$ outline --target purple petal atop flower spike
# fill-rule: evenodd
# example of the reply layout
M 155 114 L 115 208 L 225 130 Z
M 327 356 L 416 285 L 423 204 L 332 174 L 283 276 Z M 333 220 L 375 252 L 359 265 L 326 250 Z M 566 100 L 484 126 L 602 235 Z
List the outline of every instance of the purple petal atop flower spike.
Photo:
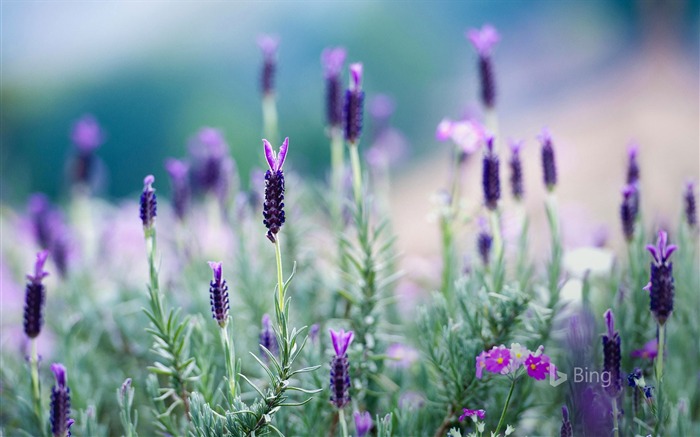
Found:
M 659 231 L 658 238 L 656 246 L 651 245 L 647 245 L 646 248 L 650 253 L 658 265 L 659 264 L 665 264 L 670 257 L 673 252 L 677 249 L 677 245 L 667 245 L 668 239 L 667 233 L 664 231 Z
M 324 70 L 324 75 L 326 79 L 330 79 L 336 77 L 341 73 L 346 57 L 346 50 L 342 47 L 336 47 L 332 48 L 328 48 L 324 49 L 321 55 L 321 60 Z
M 480 57 L 486 57 L 490 56 L 494 45 L 500 41 L 500 36 L 494 27 L 488 24 L 484 24 L 481 29 L 469 29 L 465 34 L 476 50 Z
M 614 315 L 611 310 L 612 309 L 608 309 L 604 314 L 605 319 L 606 321 L 607 333 L 608 337 L 612 338 L 613 337 L 615 333 L 614 326 Z
M 274 172 L 281 170 L 285 160 L 288 148 L 289 138 L 287 137 L 282 144 L 279 151 L 279 155 L 274 151 L 271 144 L 265 139 L 263 139 L 266 160 L 271 170 Z
M 348 347 L 352 341 L 354 337 L 353 331 L 346 331 L 342 329 L 339 331 L 335 331 L 329 330 L 331 337 L 333 345 L 335 351 L 337 356 L 341 356 L 345 355 Z
M 75 122 L 72 129 L 71 138 L 73 142 L 81 153 L 89 153 L 101 145 L 104 139 L 102 131 L 94 116 L 89 114 L 83 116 Z
M 62 364 L 58 363 L 53 363 L 50 367 L 51 371 L 54 373 L 57 383 L 59 387 L 66 387 L 66 368 Z
M 365 411 L 361 413 L 358 411 L 353 412 L 355 427 L 357 433 L 357 437 L 362 437 L 366 436 L 371 429 L 373 424 L 371 414 Z
M 349 67 L 351 78 L 350 83 L 350 87 L 349 87 L 351 91 L 361 91 L 361 85 L 363 73 L 363 63 L 352 63 Z
M 49 250 L 44 250 L 37 253 L 35 265 L 34 270 L 34 275 L 27 275 L 27 279 L 33 282 L 32 283 L 36 284 L 40 283 L 43 278 L 49 275 L 49 273 L 44 271 L 44 266 L 46 261 L 49 254 Z
M 270 59 L 274 57 L 277 51 L 279 44 L 279 37 L 275 35 L 261 34 L 257 39 L 257 43 L 263 54 L 266 59 Z
M 209 261 L 208 264 L 212 270 L 214 279 L 214 281 L 217 285 L 221 284 L 222 276 L 222 263 L 220 262 Z

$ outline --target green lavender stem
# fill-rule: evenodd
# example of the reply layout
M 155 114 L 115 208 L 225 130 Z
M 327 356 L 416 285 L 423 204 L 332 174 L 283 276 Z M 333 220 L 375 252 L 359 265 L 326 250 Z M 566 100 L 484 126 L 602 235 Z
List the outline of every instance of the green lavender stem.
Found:
M 342 408 L 338 410 L 339 416 L 339 421 L 341 426 L 342 436 L 344 437 L 348 437 L 347 425 L 344 413 L 344 411 Z
M 228 324 L 224 327 L 220 328 L 220 332 L 222 344 L 225 356 L 227 376 L 230 394 L 232 401 L 236 396 L 236 384 L 235 359 L 235 344 L 229 340 L 228 331 Z
M 279 234 L 277 234 L 275 240 L 276 264 L 277 269 L 278 289 L 278 304 L 280 312 L 284 312 L 284 283 L 282 265 L 281 252 L 279 238 Z
M 443 262 L 442 281 L 440 290 L 449 303 L 448 295 L 454 279 L 454 264 L 455 260 L 454 235 L 454 224 L 459 206 L 460 162 L 459 156 L 460 152 L 455 148 L 453 155 L 448 204 L 441 214 L 440 219 L 440 227 L 442 239 Z
M 665 332 L 666 324 L 658 324 L 658 349 L 657 358 L 655 362 L 655 373 L 657 397 L 656 426 L 655 424 L 654 435 L 660 435 L 664 417 L 663 407 L 665 402 L 663 388 L 663 367 L 665 347 L 666 340 Z
M 499 420 L 498 424 L 494 433 L 496 435 L 498 435 L 499 431 L 501 428 L 505 420 L 505 416 L 512 396 L 517 378 L 513 378 L 507 398 Z
M 38 367 L 38 357 L 37 342 L 36 338 L 31 338 L 31 374 L 33 393 L 33 401 L 35 413 L 41 429 L 44 429 L 43 415 L 41 405 L 41 397 L 39 376 Z
M 613 425 L 613 429 L 614 437 L 619 437 L 619 421 L 618 417 L 619 415 L 617 402 L 617 398 L 613 398 L 612 401 L 612 405 Z
M 489 212 L 490 225 L 493 237 L 494 255 L 495 265 L 493 271 L 493 291 L 499 293 L 502 287 L 504 278 L 504 273 L 502 265 L 504 254 L 504 245 L 500 225 L 499 214 L 497 208 Z
M 273 144 L 278 144 L 278 120 L 275 96 L 271 92 L 263 96 L 262 102 L 263 124 L 263 132 L 265 137 Z
M 342 183 L 344 167 L 344 151 L 343 134 L 341 129 L 337 127 L 330 127 L 331 154 L 331 182 L 333 194 L 333 219 L 336 224 L 340 224 L 342 205 Z
M 361 205 L 362 201 L 362 177 L 360 160 L 359 155 L 358 147 L 356 143 L 350 143 L 349 147 L 350 151 L 351 164 L 353 175 L 353 189 L 355 202 L 359 209 Z

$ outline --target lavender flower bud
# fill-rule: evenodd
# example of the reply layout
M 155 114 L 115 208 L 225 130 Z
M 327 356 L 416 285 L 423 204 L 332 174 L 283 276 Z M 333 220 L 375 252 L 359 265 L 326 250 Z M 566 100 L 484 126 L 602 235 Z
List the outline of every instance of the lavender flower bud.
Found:
M 267 140 L 263 139 L 266 159 L 270 168 L 265 174 L 265 200 L 263 206 L 263 224 L 268 228 L 267 237 L 272 243 L 276 243 L 276 235 L 285 221 L 284 202 L 284 192 L 285 188 L 284 175 L 282 169 L 286 156 L 289 142 L 289 138 L 285 138 L 278 155 L 273 150 L 271 145 Z
M 635 143 L 631 143 L 628 147 L 628 157 L 627 176 L 626 180 L 628 184 L 637 184 L 639 180 L 640 176 L 640 171 L 637 158 L 638 154 L 639 146 Z
M 606 391 L 611 398 L 616 398 L 620 393 L 622 389 L 620 366 L 621 366 L 621 341 L 618 332 L 614 330 L 614 315 L 609 308 L 604 315 L 606 320 L 607 334 L 602 336 L 603 350 L 603 366 L 604 370 L 609 376 L 609 383 L 604 387 Z
M 213 317 L 218 323 L 221 328 L 225 328 L 228 320 L 229 302 L 228 287 L 225 280 L 222 279 L 222 262 L 208 262 L 208 263 L 213 273 L 213 279 L 210 283 L 210 301 Z
M 264 95 L 269 95 L 274 93 L 274 78 L 276 67 L 276 56 L 279 43 L 279 37 L 268 35 L 261 35 L 258 39 L 257 43 L 263 54 L 263 66 L 261 74 L 261 87 Z
M 511 140 L 510 143 L 511 157 L 509 163 L 511 172 L 510 177 L 511 192 L 514 199 L 518 201 L 522 200 L 524 194 L 522 164 L 520 156 L 520 151 L 523 144 L 523 140 L 517 141 Z
M 562 424 L 560 432 L 560 437 L 573 437 L 573 430 L 572 425 L 570 421 L 568 408 L 564 405 L 562 408 Z
M 273 354 L 271 355 L 277 356 L 279 351 L 277 338 L 275 333 L 272 328 L 270 318 L 268 314 L 264 314 L 262 318 L 262 329 L 260 335 L 260 341 L 261 353 L 263 360 L 267 361 L 269 357 L 263 350 L 263 347 Z
M 620 214 L 624 237 L 629 242 L 633 241 L 635 226 L 638 213 L 638 191 L 635 184 L 631 184 L 624 187 L 622 191 L 623 199 L 620 209 Z
M 488 209 L 493 211 L 497 208 L 500 197 L 500 186 L 499 163 L 498 157 L 494 150 L 494 138 L 489 136 L 486 140 L 486 146 L 483 161 L 482 183 L 485 205 Z
M 331 360 L 330 381 L 330 402 L 339 409 L 349 404 L 351 399 L 349 391 L 351 383 L 349 373 L 349 366 L 348 357 L 346 352 L 349 345 L 352 341 L 354 335 L 352 331 L 346 332 L 343 330 L 337 331 L 329 330 L 335 352 L 335 357 Z
M 346 91 L 344 107 L 345 125 L 345 137 L 346 141 L 352 144 L 357 144 L 362 131 L 363 115 L 364 93 L 361 88 L 361 84 L 363 72 L 363 65 L 360 63 L 350 64 L 350 73 L 351 77 L 349 89 Z
M 495 105 L 495 84 L 491 57 L 493 46 L 501 39 L 495 28 L 489 25 L 484 25 L 481 30 L 477 29 L 471 29 L 465 34 L 473 45 L 479 56 L 479 68 L 481 87 L 481 96 L 484 106 L 492 109 Z
M 673 310 L 674 290 L 673 265 L 669 260 L 671 255 L 677 248 L 677 246 L 667 244 L 668 240 L 667 233 L 661 230 L 658 235 L 657 246 L 647 245 L 647 249 L 651 254 L 653 261 L 650 265 L 650 281 L 644 289 L 650 293 L 650 309 L 659 324 L 663 325 Z M 659 351 L 660 355 L 664 351 Z
M 81 117 L 73 126 L 71 134 L 71 138 L 77 149 L 77 155 L 73 171 L 73 177 L 76 183 L 88 183 L 92 178 L 96 161 L 94 151 L 97 148 L 102 144 L 104 137 L 102 130 L 94 117 L 88 114 Z
M 480 217 L 479 222 L 480 231 L 477 238 L 477 248 L 482 261 L 483 265 L 487 266 L 489 263 L 493 239 L 491 235 L 488 232 L 486 220 Z
M 50 224 L 50 220 L 49 218 L 52 212 L 52 208 L 48 199 L 43 193 L 36 193 L 31 196 L 28 203 L 28 210 L 34 232 L 37 242 L 40 247 L 45 249 L 49 247 L 53 238 L 53 233 Z
M 189 167 L 186 162 L 172 158 L 168 158 L 165 163 L 165 168 L 169 175 L 172 189 L 173 202 L 173 206 L 176 217 L 181 221 L 184 220 L 190 199 L 190 188 L 188 180 Z
M 326 82 L 326 113 L 327 123 L 329 127 L 337 127 L 341 125 L 343 116 L 342 91 L 340 74 L 346 57 L 346 50 L 340 46 L 336 48 L 328 48 L 323 51 L 321 57 L 321 61 L 323 65 Z
M 689 227 L 694 229 L 697 228 L 697 215 L 696 202 L 694 190 L 694 185 L 692 182 L 688 182 L 686 186 L 686 190 L 684 196 L 684 206 L 686 221 Z
M 192 165 L 190 171 L 194 187 L 198 192 L 207 193 L 212 193 L 219 196 L 222 190 L 226 189 L 226 163 L 228 146 L 221 131 L 210 127 L 206 127 L 199 130 L 195 136 L 190 142 L 189 149 L 192 161 Z
M 24 319 L 24 330 L 26 335 L 30 338 L 36 338 L 40 333 L 43 323 L 43 309 L 46 297 L 46 291 L 42 281 L 44 277 L 48 276 L 48 273 L 44 271 L 44 265 L 48 256 L 48 251 L 45 250 L 38 253 L 36 258 L 34 275 L 27 275 L 28 282 L 26 286 L 25 296 Z
M 70 416 L 70 390 L 66 383 L 66 369 L 62 364 L 56 363 L 52 363 L 51 369 L 55 376 L 56 380 L 56 384 L 52 389 L 50 409 L 50 418 L 52 433 L 54 437 L 63 437 L 70 436 L 69 428 L 74 423 Z
M 353 413 L 356 432 L 358 437 L 364 437 L 368 434 L 371 429 L 373 424 L 371 414 L 368 412 L 361 412 L 357 411 Z
M 557 183 L 557 173 L 555 161 L 555 157 L 553 147 L 551 136 L 547 129 L 543 129 L 542 133 L 538 137 L 542 145 L 541 154 L 542 152 L 542 161 L 544 184 L 549 191 L 553 190 Z
M 154 175 L 147 175 L 144 180 L 144 188 L 140 200 L 140 216 L 144 229 L 144 230 L 153 228 L 157 210 L 157 202 L 155 190 L 152 186 L 154 182 Z

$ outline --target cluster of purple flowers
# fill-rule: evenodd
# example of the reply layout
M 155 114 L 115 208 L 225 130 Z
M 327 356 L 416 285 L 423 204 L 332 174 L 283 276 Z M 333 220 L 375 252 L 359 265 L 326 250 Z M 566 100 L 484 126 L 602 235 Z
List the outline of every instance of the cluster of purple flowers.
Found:
M 476 377 L 481 380 L 484 370 L 488 372 L 505 375 L 514 374 L 523 367 L 526 373 L 535 380 L 544 380 L 548 374 L 552 375 L 556 375 L 556 369 L 555 365 L 551 363 L 550 357 L 544 354 L 544 347 L 540 346 L 534 353 L 518 343 L 513 343 L 509 349 L 503 345 L 499 346 L 494 346 L 490 351 L 482 351 L 476 358 Z

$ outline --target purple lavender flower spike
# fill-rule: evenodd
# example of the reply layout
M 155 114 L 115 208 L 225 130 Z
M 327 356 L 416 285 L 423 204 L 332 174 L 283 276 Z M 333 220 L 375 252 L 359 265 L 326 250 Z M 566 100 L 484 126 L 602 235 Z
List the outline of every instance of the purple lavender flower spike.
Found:
M 522 200 L 524 193 L 522 164 L 520 156 L 520 152 L 524 143 L 524 140 L 509 140 L 509 147 L 511 151 L 511 155 L 509 163 L 510 169 L 510 183 L 512 196 L 517 201 Z
M 264 314 L 262 318 L 262 329 L 260 335 L 260 340 L 261 353 L 263 360 L 267 362 L 269 359 L 268 355 L 263 351 L 263 347 L 275 356 L 277 356 L 279 351 L 277 339 L 276 335 L 273 329 L 272 329 L 270 317 L 268 314 Z
M 368 434 L 371 429 L 373 424 L 371 414 L 367 411 L 360 413 L 358 410 L 353 413 L 356 432 L 358 437 L 364 437 Z
M 544 128 L 538 138 L 542 145 L 541 153 L 542 155 L 542 161 L 544 184 L 549 191 L 552 191 L 555 187 L 557 183 L 557 171 L 555 161 L 555 157 L 551 135 L 548 129 Z
M 69 428 L 74 422 L 70 417 L 70 390 L 67 385 L 66 370 L 62 364 L 56 363 L 51 364 L 51 370 L 54 374 L 56 379 L 56 384 L 52 389 L 50 411 L 50 418 L 52 433 L 54 437 L 63 437 L 70 436 Z
M 217 129 L 209 127 L 201 128 L 190 142 L 189 149 L 191 160 L 190 174 L 194 187 L 198 192 L 218 194 L 222 186 L 226 184 L 225 163 L 227 156 L 228 147 L 221 131 Z
M 257 43 L 263 54 L 263 67 L 261 75 L 261 85 L 264 96 L 274 93 L 274 78 L 276 67 L 276 57 L 279 44 L 279 39 L 277 36 L 269 35 L 260 35 L 257 40 Z
M 222 279 L 222 262 L 208 262 L 213 274 L 213 279 L 210 283 L 210 301 L 213 317 L 217 322 L 221 328 L 225 328 L 228 320 L 229 302 L 228 288 L 226 280 Z
M 481 96 L 483 105 L 488 108 L 493 108 L 495 105 L 495 82 L 493 72 L 493 66 L 491 56 L 493 48 L 500 39 L 500 37 L 495 28 L 489 25 L 484 25 L 481 30 L 475 29 L 471 29 L 466 32 L 467 37 L 473 45 L 479 56 L 479 68 L 481 84 Z
M 602 336 L 603 350 L 603 367 L 605 372 L 610 376 L 609 383 L 604 387 L 608 395 L 612 398 L 617 398 L 621 392 L 622 388 L 620 367 L 621 365 L 621 341 L 618 333 L 614 328 L 614 315 L 609 308 L 604 315 L 606 321 L 607 333 Z
M 140 216 L 144 229 L 145 230 L 153 228 L 157 212 L 157 200 L 155 190 L 152 186 L 154 182 L 154 175 L 149 175 L 144 178 L 144 188 L 140 200 Z
M 650 309 L 659 324 L 663 325 L 673 310 L 674 292 L 675 288 L 673 274 L 673 266 L 669 259 L 673 252 L 677 249 L 677 245 L 668 245 L 668 240 L 667 233 L 663 231 L 659 231 L 657 245 L 647 245 L 647 249 L 651 254 L 653 261 L 650 265 L 650 282 L 644 289 L 650 293 Z
M 43 309 L 46 298 L 46 289 L 42 282 L 43 278 L 47 277 L 49 273 L 44 271 L 44 266 L 49 253 L 46 249 L 37 254 L 34 269 L 34 274 L 27 275 L 28 282 L 26 286 L 25 295 L 24 318 L 23 323 L 25 334 L 30 338 L 36 338 L 40 333 L 43 323 Z
M 348 357 L 346 352 L 349 345 L 352 341 L 354 335 L 352 331 L 348 331 L 347 333 L 343 330 L 337 331 L 329 330 L 335 352 L 335 355 L 330 364 L 331 368 L 330 373 L 330 392 L 331 390 L 330 402 L 339 409 L 350 403 L 351 400 L 349 391 L 351 383 L 350 382 Z
M 276 235 L 285 221 L 284 200 L 285 182 L 282 167 L 286 158 L 290 138 L 286 138 L 281 146 L 278 154 L 273 150 L 271 145 L 267 140 L 263 139 L 264 149 L 267 162 L 270 168 L 265 172 L 265 200 L 263 206 L 263 224 L 267 227 L 268 231 L 266 235 L 269 240 L 274 243 L 276 242 Z
M 363 71 L 363 65 L 360 63 L 354 63 L 349 66 L 351 76 L 349 89 L 346 91 L 344 108 L 345 140 L 351 144 L 357 144 L 362 131 L 363 115 L 364 93 L 361 86 Z
M 173 206 L 176 217 L 182 222 L 185 218 L 191 195 L 188 178 L 189 172 L 189 167 L 186 162 L 172 158 L 168 158 L 164 164 L 170 178 L 173 200 Z
M 340 75 L 346 58 L 346 50 L 340 46 L 335 48 L 327 48 L 322 52 L 321 59 L 324 71 L 324 75 L 326 82 L 326 107 L 327 123 L 329 127 L 340 127 L 343 121 L 342 88 Z
M 623 199 L 620 209 L 620 214 L 624 237 L 629 242 L 633 241 L 635 226 L 638 213 L 638 193 L 636 184 L 629 184 L 622 189 Z
M 479 225 L 480 231 L 477 238 L 477 248 L 483 264 L 487 267 L 489 265 L 491 248 L 492 248 L 493 237 L 489 233 L 487 227 L 487 222 L 483 217 L 479 217 Z
M 685 214 L 686 222 L 691 229 L 694 229 L 698 227 L 696 200 L 694 190 L 694 183 L 689 181 L 686 185 L 686 189 L 684 195 L 684 210 Z
M 74 123 L 71 135 L 71 139 L 81 153 L 90 153 L 101 145 L 104 140 L 104 134 L 95 117 L 90 114 L 84 115 Z
M 485 206 L 492 211 L 497 208 L 500 197 L 500 185 L 499 164 L 499 160 L 494 148 L 494 139 L 491 135 L 486 138 L 486 146 L 483 161 L 482 183 Z
M 636 142 L 631 142 L 628 147 L 628 159 L 627 176 L 626 178 L 627 184 L 637 184 L 639 180 L 640 176 L 640 171 L 638 163 L 638 158 L 639 146 Z
M 52 212 L 52 208 L 47 196 L 42 193 L 36 193 L 30 196 L 28 204 L 28 210 L 30 218 L 32 222 L 32 226 L 38 245 L 44 249 L 49 247 L 53 238 L 53 233 L 49 223 L 49 218 Z
M 573 437 L 573 430 L 572 425 L 569 418 L 569 412 L 567 407 L 563 405 L 562 410 L 562 425 L 560 431 L 560 437 Z

